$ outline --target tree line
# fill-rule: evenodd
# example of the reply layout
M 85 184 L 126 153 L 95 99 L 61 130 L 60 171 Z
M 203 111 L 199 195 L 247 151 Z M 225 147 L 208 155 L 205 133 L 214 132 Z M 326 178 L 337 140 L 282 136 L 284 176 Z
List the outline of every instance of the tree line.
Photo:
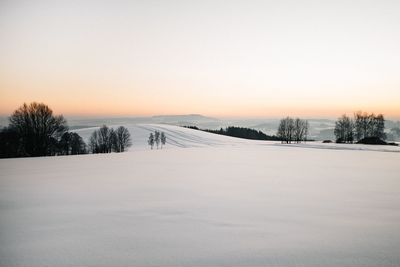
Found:
M 132 145 L 131 140 L 130 134 L 127 128 L 120 126 L 115 130 L 104 125 L 101 128 L 93 132 L 89 140 L 89 148 L 91 152 L 95 154 L 98 153 L 124 152 L 126 149 Z
M 54 115 L 52 110 L 46 104 L 33 102 L 29 105 L 25 103 L 11 114 L 9 118 L 9 125 L 0 132 L 0 157 L 26 157 L 47 156 L 58 155 L 81 154 L 86 153 L 86 146 L 81 137 L 75 133 L 68 132 L 68 126 L 66 121 L 62 115 Z
M 162 150 L 162 147 L 166 144 L 166 140 L 167 140 L 166 136 L 164 132 L 155 131 L 153 135 L 153 133 L 150 133 L 148 140 L 148 145 L 153 149 L 155 145 L 158 150 L 159 146 Z
M 88 147 L 82 138 L 78 133 L 68 131 L 68 127 L 67 122 L 62 115 L 54 115 L 52 110 L 46 104 L 33 102 L 29 104 L 24 103 L 23 105 L 13 112 L 9 119 L 9 125 L 0 131 L 0 158 L 15 157 L 32 157 L 43 156 L 66 155 L 73 155 L 90 153 L 106 153 L 102 151 L 107 151 L 124 152 L 131 144 L 130 135 L 127 129 L 122 126 L 114 130 L 104 126 L 93 133 Z M 105 141 L 108 145 L 103 145 Z
M 186 128 L 194 129 L 221 135 L 223 135 L 240 138 L 255 140 L 263 140 L 280 141 L 279 137 L 272 135 L 268 135 L 262 132 L 263 131 L 258 131 L 254 129 L 242 127 L 230 126 L 225 128 L 220 128 L 219 130 L 201 129 L 195 126 L 183 126 Z
M 355 113 L 353 118 L 348 117 L 346 114 L 342 115 L 335 123 L 334 133 L 336 138 L 336 143 L 353 143 L 354 141 L 361 142 L 367 141 L 367 139 L 376 139 L 377 143 L 379 138 L 381 140 L 386 140 L 385 127 L 385 120 L 382 114 L 375 115 L 374 113 L 368 114 L 369 113 L 358 111 L 360 112 Z
M 294 142 L 298 143 L 307 141 L 307 139 L 309 128 L 309 124 L 307 120 L 299 119 L 301 118 L 296 118 L 294 119 L 290 117 L 286 117 L 286 118 L 281 119 L 278 127 L 277 134 L 278 137 L 282 143 L 289 143 L 287 144 Z

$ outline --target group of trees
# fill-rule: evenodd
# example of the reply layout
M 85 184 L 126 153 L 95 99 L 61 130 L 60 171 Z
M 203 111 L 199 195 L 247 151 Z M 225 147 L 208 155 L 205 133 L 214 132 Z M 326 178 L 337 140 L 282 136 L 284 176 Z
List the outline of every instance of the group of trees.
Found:
M 59 148 L 60 146 L 59 154 L 62 155 L 71 155 L 86 154 L 87 150 L 86 145 L 81 136 L 78 134 L 74 132 L 65 132 L 62 136 L 59 142 Z
M 303 120 L 299 118 L 294 119 L 290 117 L 286 117 L 286 118 L 280 120 L 280 122 L 278 128 L 277 135 L 279 139 L 283 143 L 289 143 L 294 142 L 299 143 L 303 141 L 307 141 L 307 139 L 309 128 L 309 124 L 307 120 Z
M 164 132 L 155 131 L 153 135 L 153 133 L 150 133 L 148 140 L 148 143 L 151 148 L 152 150 L 156 144 L 157 150 L 160 146 L 161 150 L 162 148 L 166 143 L 166 136 Z
M 354 140 L 354 124 L 353 120 L 346 115 L 342 115 L 335 123 L 334 133 L 336 138 L 336 142 L 339 143 L 352 143 Z
M 29 105 L 25 103 L 12 113 L 9 119 L 9 126 L 3 129 L 0 133 L 0 157 L 30 157 L 41 156 L 62 155 L 79 154 L 86 153 L 86 146 L 80 136 L 75 133 L 69 133 L 67 123 L 62 115 L 54 115 L 52 110 L 46 104 L 33 102 Z
M 299 143 L 307 140 L 309 125 L 307 120 L 303 120 L 298 118 L 294 119 L 289 117 L 287 117 L 281 120 L 278 128 L 277 135 L 268 135 L 260 131 L 255 130 L 250 128 L 230 126 L 224 129 L 222 128 L 219 130 L 207 130 L 200 129 L 195 126 L 184 126 L 187 128 L 204 131 L 217 134 L 247 139 L 258 140 L 262 140 L 279 141 L 287 143 L 295 142 Z
M 123 152 L 132 145 L 130 135 L 128 129 L 122 126 L 119 127 L 115 130 L 104 125 L 101 128 L 93 132 L 89 140 L 89 148 L 92 153 L 100 153 Z
M 386 135 L 384 131 L 385 127 L 385 120 L 383 115 L 381 114 L 376 115 L 372 113 L 370 114 L 363 112 L 358 112 L 354 114 L 354 120 L 346 115 L 342 115 L 335 123 L 335 127 L 334 132 L 336 138 L 336 142 L 341 143 L 352 143 L 355 141 L 359 141 L 368 138 L 386 139 Z
M 278 137 L 274 136 L 267 135 L 261 131 L 259 131 L 249 128 L 241 127 L 229 126 L 224 129 L 222 128 L 219 130 L 205 130 L 208 132 L 224 135 L 241 138 L 247 139 L 258 140 L 278 140 Z
M 9 126 L 0 130 L 0 158 L 13 157 L 29 157 L 44 156 L 85 154 L 89 152 L 86 145 L 81 136 L 74 132 L 69 132 L 67 123 L 62 115 L 54 115 L 52 110 L 46 104 L 34 102 L 28 105 L 24 103 L 23 105 L 13 112 L 9 119 Z M 94 132 L 90 139 L 89 149 L 91 153 L 123 152 L 131 145 L 131 141 L 129 132 L 126 128 L 122 126 L 114 130 L 104 126 Z

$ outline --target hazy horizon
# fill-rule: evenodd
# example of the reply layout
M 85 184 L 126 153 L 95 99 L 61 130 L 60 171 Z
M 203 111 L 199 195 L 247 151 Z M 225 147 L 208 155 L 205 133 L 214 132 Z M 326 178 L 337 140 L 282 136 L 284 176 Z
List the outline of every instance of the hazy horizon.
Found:
M 199 2 L 177 1 L 116 2 L 92 1 L 68 2 L 64 1 L 1 1 L 0 6 L 0 57 L 0 114 L 7 116 L 25 102 L 36 101 L 46 103 L 57 113 L 67 116 L 136 117 L 177 114 L 201 114 L 206 116 L 224 118 L 278 118 L 286 115 L 313 118 L 335 118 L 345 113 L 350 114 L 359 110 L 383 114 L 390 119 L 400 119 L 400 79 L 398 73 L 400 66 L 400 2 L 396 1 L 251 1 L 235 1 L 227 4 L 222 1 L 205 1 Z
M 67 120 L 70 119 L 143 119 L 157 117 L 191 116 L 195 115 L 196 116 L 198 115 L 207 118 L 219 120 L 279 120 L 290 115 L 286 114 L 282 114 L 281 116 L 211 116 L 204 114 L 159 114 L 136 116 L 138 115 L 73 115 L 54 112 L 56 116 L 57 115 L 63 115 Z M 323 120 L 336 121 L 339 117 L 327 116 L 304 116 L 300 118 L 310 120 Z M 395 117 L 385 116 L 385 120 L 396 121 L 400 121 L 400 117 Z M 10 117 L 11 113 L 9 114 L 0 114 L 0 118 L 4 119 L 8 119 Z M 351 118 L 356 111 L 351 113 L 346 113 Z M 296 115 L 293 117 L 301 117 Z M 378 113 L 371 112 L 371 113 L 378 114 Z

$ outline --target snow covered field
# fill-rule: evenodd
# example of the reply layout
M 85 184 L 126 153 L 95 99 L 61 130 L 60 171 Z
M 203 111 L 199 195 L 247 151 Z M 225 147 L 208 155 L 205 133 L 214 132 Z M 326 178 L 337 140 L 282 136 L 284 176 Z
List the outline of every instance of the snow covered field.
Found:
M 128 153 L 0 160 L 0 267 L 27 266 L 265 266 L 400 266 L 400 147 L 354 146 L 314 143 L 298 145 L 283 145 L 276 143 L 236 139 L 168 125 L 130 125 L 134 145 Z M 150 151 L 146 144 L 147 134 L 155 129 L 166 131 L 168 143 L 165 149 Z M 93 129 L 79 129 L 79 133 L 87 139 Z

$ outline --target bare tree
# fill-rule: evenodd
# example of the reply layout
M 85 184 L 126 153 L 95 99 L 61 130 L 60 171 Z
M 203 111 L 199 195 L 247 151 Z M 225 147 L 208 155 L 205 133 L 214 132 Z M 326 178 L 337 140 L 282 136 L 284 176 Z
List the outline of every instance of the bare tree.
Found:
M 161 132 L 161 138 L 160 136 L 161 142 L 161 150 L 162 148 L 166 143 L 166 136 L 164 132 Z
M 353 120 L 346 115 L 344 114 L 335 122 L 335 126 L 334 133 L 336 137 L 336 142 L 339 143 L 352 143 L 354 140 L 354 124 Z
M 154 138 L 155 144 L 156 142 L 157 149 L 159 148 L 160 140 L 160 133 L 159 131 L 155 131 Z
M 286 125 L 287 126 L 286 129 L 287 142 L 290 143 L 293 141 L 295 125 L 294 127 L 294 120 L 292 118 L 288 117 L 286 119 L 287 122 Z
M 101 141 L 102 153 L 110 153 L 112 150 L 112 146 L 114 135 L 114 130 L 109 128 L 105 125 L 103 125 L 99 130 L 100 139 Z
M 55 155 L 57 151 L 57 144 L 62 135 L 68 130 L 68 127 L 66 121 L 62 115 L 57 116 L 53 115 L 53 112 L 46 104 L 34 102 L 28 105 L 25 103 L 14 112 L 9 119 L 10 121 L 10 127 L 16 131 L 19 137 L 20 142 L 19 149 L 19 154 L 22 156 L 38 156 Z
M 296 118 L 294 121 L 294 138 L 297 143 L 299 143 L 307 140 L 308 130 L 309 125 L 307 120 L 303 120 L 299 118 Z
M 120 126 L 114 132 L 113 144 L 115 153 L 116 152 L 124 152 L 126 148 L 130 147 L 132 145 L 131 141 L 130 134 L 127 128 Z
M 101 153 L 100 148 L 100 142 L 99 138 L 98 131 L 94 131 L 91 136 L 89 140 L 89 149 L 93 154 L 97 153 Z
M 150 133 L 148 140 L 148 144 L 150 145 L 151 149 L 153 149 L 155 140 L 154 137 L 153 133 Z
M 105 125 L 104 124 L 101 128 L 93 132 L 90 138 L 89 142 L 89 146 L 92 153 L 110 153 L 112 150 L 113 145 L 115 136 L 114 130 L 109 128 Z
M 385 127 L 385 120 L 383 114 L 376 115 L 372 113 L 370 114 L 360 111 L 354 114 L 355 135 L 357 140 L 361 140 L 361 139 L 370 137 L 374 137 L 382 139 L 386 139 L 386 135 L 384 131 Z
M 381 139 L 386 139 L 386 135 L 384 131 L 385 127 L 385 120 L 383 115 L 381 114 L 376 115 L 378 116 L 374 116 L 373 121 L 373 127 L 372 136 L 377 137 Z
M 355 121 L 355 125 L 356 139 L 359 140 L 360 140 L 368 136 L 368 120 L 369 115 L 368 114 L 364 112 L 358 111 L 358 112 L 354 114 Z
M 288 117 L 285 118 L 280 121 L 280 123 L 278 129 L 277 135 L 281 140 L 282 142 L 291 143 L 293 139 L 295 126 L 294 125 L 294 121 L 292 118 Z
M 283 144 L 286 140 L 286 122 L 283 118 L 280 122 L 279 127 L 278 125 L 277 135 L 278 137 L 281 141 Z
M 300 119 L 300 118 L 293 119 L 289 117 L 286 117 L 280 121 L 280 123 L 278 127 L 277 135 L 283 144 L 284 142 L 289 143 L 293 141 L 299 143 L 307 140 L 308 130 L 308 121 Z
M 301 120 L 300 118 L 296 118 L 294 121 L 294 141 L 296 141 L 296 143 L 301 143 L 299 142 L 303 141 L 305 132 L 305 121 Z
M 71 155 L 86 154 L 86 145 L 81 136 L 80 136 L 76 133 L 71 132 L 67 132 L 63 134 L 59 143 L 59 153 L 63 155 Z
M 74 133 L 69 133 L 71 134 L 70 143 L 71 151 L 71 155 L 86 154 L 87 152 L 86 145 L 81 136 L 78 135 L 80 134 Z

